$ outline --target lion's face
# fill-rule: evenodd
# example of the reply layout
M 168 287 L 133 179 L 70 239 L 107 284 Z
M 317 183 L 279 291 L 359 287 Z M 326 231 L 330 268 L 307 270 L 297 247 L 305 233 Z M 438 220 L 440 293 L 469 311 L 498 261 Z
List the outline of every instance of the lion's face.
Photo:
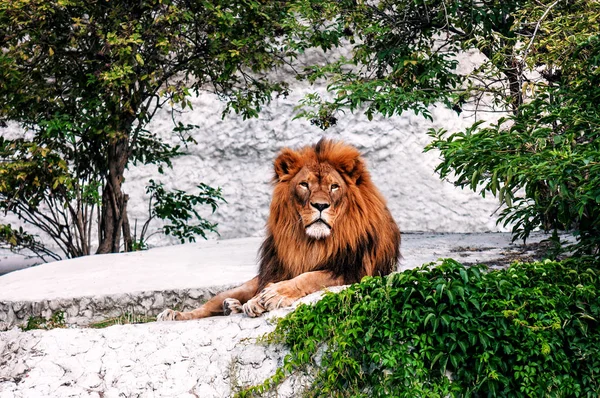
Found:
M 331 242 L 348 235 L 347 215 L 351 206 L 357 207 L 356 203 L 362 203 L 362 189 L 371 189 L 369 175 L 357 149 L 339 142 L 322 140 L 314 146 L 303 148 L 297 151 L 287 148 L 283 149 L 274 161 L 275 185 L 269 221 L 269 227 L 279 235 L 297 234 L 301 232 L 298 226 L 302 226 L 302 231 L 309 240 L 319 240 L 326 245 Z
M 304 166 L 290 181 L 291 196 L 307 236 L 316 239 L 326 239 L 335 227 L 336 220 L 343 212 L 345 204 L 344 199 L 347 187 L 342 177 L 333 167 L 326 163 L 321 163 L 311 166 Z

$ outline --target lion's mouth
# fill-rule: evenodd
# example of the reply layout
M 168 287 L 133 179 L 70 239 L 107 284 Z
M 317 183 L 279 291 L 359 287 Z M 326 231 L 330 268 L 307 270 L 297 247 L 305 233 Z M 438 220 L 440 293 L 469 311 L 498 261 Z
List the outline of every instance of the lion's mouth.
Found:
M 305 229 L 307 236 L 316 239 L 324 239 L 330 236 L 332 229 L 330 225 L 323 219 L 319 218 L 308 225 Z
M 324 219 L 320 218 L 318 218 L 305 227 L 306 228 L 310 228 L 308 227 L 314 226 L 318 224 L 322 224 L 324 225 L 330 229 L 332 228 Z

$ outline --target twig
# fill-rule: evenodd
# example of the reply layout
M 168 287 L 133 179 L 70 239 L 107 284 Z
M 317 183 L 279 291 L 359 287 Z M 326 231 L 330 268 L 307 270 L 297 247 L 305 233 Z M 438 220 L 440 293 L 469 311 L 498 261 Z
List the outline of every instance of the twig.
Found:
M 524 68 L 526 59 L 536 37 L 538 31 L 542 23 L 549 13 L 552 8 L 557 4 L 558 4 L 560 0 L 557 0 L 547 8 L 542 16 L 538 21 L 535 28 L 531 38 L 523 54 L 523 57 L 520 63 L 522 68 Z M 519 85 L 521 88 L 523 81 L 523 74 L 521 74 L 519 78 Z

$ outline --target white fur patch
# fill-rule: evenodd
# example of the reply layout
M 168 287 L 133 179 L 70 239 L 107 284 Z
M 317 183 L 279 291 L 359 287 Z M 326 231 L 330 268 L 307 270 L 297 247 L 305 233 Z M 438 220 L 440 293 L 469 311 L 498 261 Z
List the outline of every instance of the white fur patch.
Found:
M 171 321 L 175 321 L 176 312 L 170 309 L 166 309 L 157 316 L 157 322 Z
M 317 222 L 313 224 L 306 228 L 306 234 L 311 237 L 317 239 L 323 239 L 327 237 L 331 234 L 331 230 L 328 226 L 321 222 Z

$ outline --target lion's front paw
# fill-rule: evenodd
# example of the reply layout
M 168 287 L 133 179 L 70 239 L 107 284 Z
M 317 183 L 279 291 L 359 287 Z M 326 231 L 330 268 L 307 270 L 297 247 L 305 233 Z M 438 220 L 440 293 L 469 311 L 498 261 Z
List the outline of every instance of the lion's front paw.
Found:
M 244 312 L 243 307 L 240 301 L 234 298 L 228 298 L 223 301 L 222 307 L 223 305 L 223 309 L 224 315 L 229 315 L 233 313 L 233 314 L 240 313 Z
M 170 309 L 166 309 L 157 316 L 157 320 L 158 322 L 179 320 L 178 318 L 179 312 Z
M 259 303 L 264 307 L 266 311 L 271 311 L 277 309 L 291 306 L 298 298 L 293 296 L 294 290 L 289 281 L 284 281 L 267 286 L 258 296 Z
M 267 311 L 260 303 L 257 297 L 256 297 L 246 302 L 243 306 L 243 311 L 247 316 L 251 317 L 255 317 L 259 316 L 265 312 Z

